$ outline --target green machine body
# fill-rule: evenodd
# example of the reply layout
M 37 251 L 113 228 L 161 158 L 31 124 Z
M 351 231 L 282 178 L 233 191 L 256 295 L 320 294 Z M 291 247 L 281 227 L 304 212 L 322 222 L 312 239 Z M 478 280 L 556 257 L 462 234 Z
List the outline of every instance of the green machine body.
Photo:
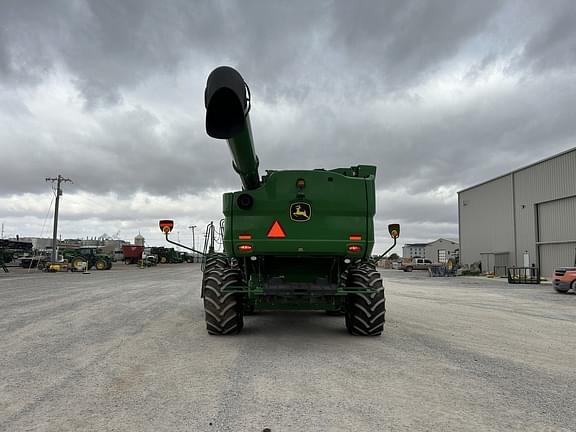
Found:
M 244 325 L 244 315 L 259 310 L 324 310 L 331 314 L 345 316 L 347 330 L 353 335 L 380 335 L 383 329 L 385 305 L 383 284 L 372 256 L 374 244 L 374 219 L 376 208 L 375 184 L 376 166 L 358 165 L 345 168 L 302 170 L 269 170 L 260 178 L 259 161 L 255 151 L 249 116 L 251 105 L 250 91 L 241 75 L 231 67 L 224 66 L 216 69 L 209 76 L 205 90 L 206 128 L 209 137 L 227 140 L 233 162 L 233 168 L 239 176 L 242 184 L 241 190 L 223 194 L 223 252 L 206 254 L 202 288 L 208 333 L 220 335 L 238 333 Z

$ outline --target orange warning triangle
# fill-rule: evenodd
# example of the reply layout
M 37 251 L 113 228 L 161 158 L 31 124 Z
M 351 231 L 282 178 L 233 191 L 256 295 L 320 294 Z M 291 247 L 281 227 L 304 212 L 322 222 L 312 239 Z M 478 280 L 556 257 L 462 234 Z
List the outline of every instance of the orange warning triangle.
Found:
M 276 220 L 268 231 L 267 236 L 269 238 L 284 238 L 287 236 L 286 235 L 282 227 L 279 222 L 279 221 Z

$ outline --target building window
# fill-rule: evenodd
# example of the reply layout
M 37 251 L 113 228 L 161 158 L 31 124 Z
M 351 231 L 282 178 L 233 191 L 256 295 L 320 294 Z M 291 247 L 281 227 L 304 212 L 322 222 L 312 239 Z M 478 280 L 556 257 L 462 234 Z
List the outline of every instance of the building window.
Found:
M 444 249 L 439 249 L 438 252 L 438 262 L 441 263 L 446 263 L 447 261 L 447 251 Z

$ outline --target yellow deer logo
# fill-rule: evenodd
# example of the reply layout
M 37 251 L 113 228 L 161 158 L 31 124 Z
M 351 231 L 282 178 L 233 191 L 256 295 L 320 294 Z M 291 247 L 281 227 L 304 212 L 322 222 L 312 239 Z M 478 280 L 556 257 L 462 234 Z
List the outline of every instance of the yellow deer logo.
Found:
M 290 210 L 290 216 L 292 220 L 297 221 L 308 221 L 311 216 L 311 208 L 309 204 L 300 202 L 301 203 L 292 203 Z

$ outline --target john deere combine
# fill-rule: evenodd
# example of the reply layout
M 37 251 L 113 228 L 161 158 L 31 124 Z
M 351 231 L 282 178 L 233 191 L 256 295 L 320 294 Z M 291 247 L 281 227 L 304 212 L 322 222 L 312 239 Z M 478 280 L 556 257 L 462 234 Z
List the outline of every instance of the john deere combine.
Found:
M 250 92 L 241 75 L 231 67 L 219 67 L 210 74 L 205 92 L 206 128 L 209 137 L 227 140 L 233 159 L 233 167 L 240 177 L 243 187 L 241 191 L 225 193 L 223 197 L 224 227 L 224 253 L 209 252 L 205 258 L 203 292 L 207 329 L 211 335 L 237 334 L 242 328 L 244 314 L 261 310 L 323 310 L 337 314 L 343 312 L 347 329 L 351 334 L 376 336 L 382 334 L 385 318 L 385 301 L 383 284 L 374 262 L 370 259 L 374 243 L 375 183 L 376 166 L 366 165 L 332 169 L 268 171 L 261 179 L 258 170 L 258 159 L 255 153 L 249 117 Z M 388 226 L 395 243 L 399 233 L 399 225 Z

